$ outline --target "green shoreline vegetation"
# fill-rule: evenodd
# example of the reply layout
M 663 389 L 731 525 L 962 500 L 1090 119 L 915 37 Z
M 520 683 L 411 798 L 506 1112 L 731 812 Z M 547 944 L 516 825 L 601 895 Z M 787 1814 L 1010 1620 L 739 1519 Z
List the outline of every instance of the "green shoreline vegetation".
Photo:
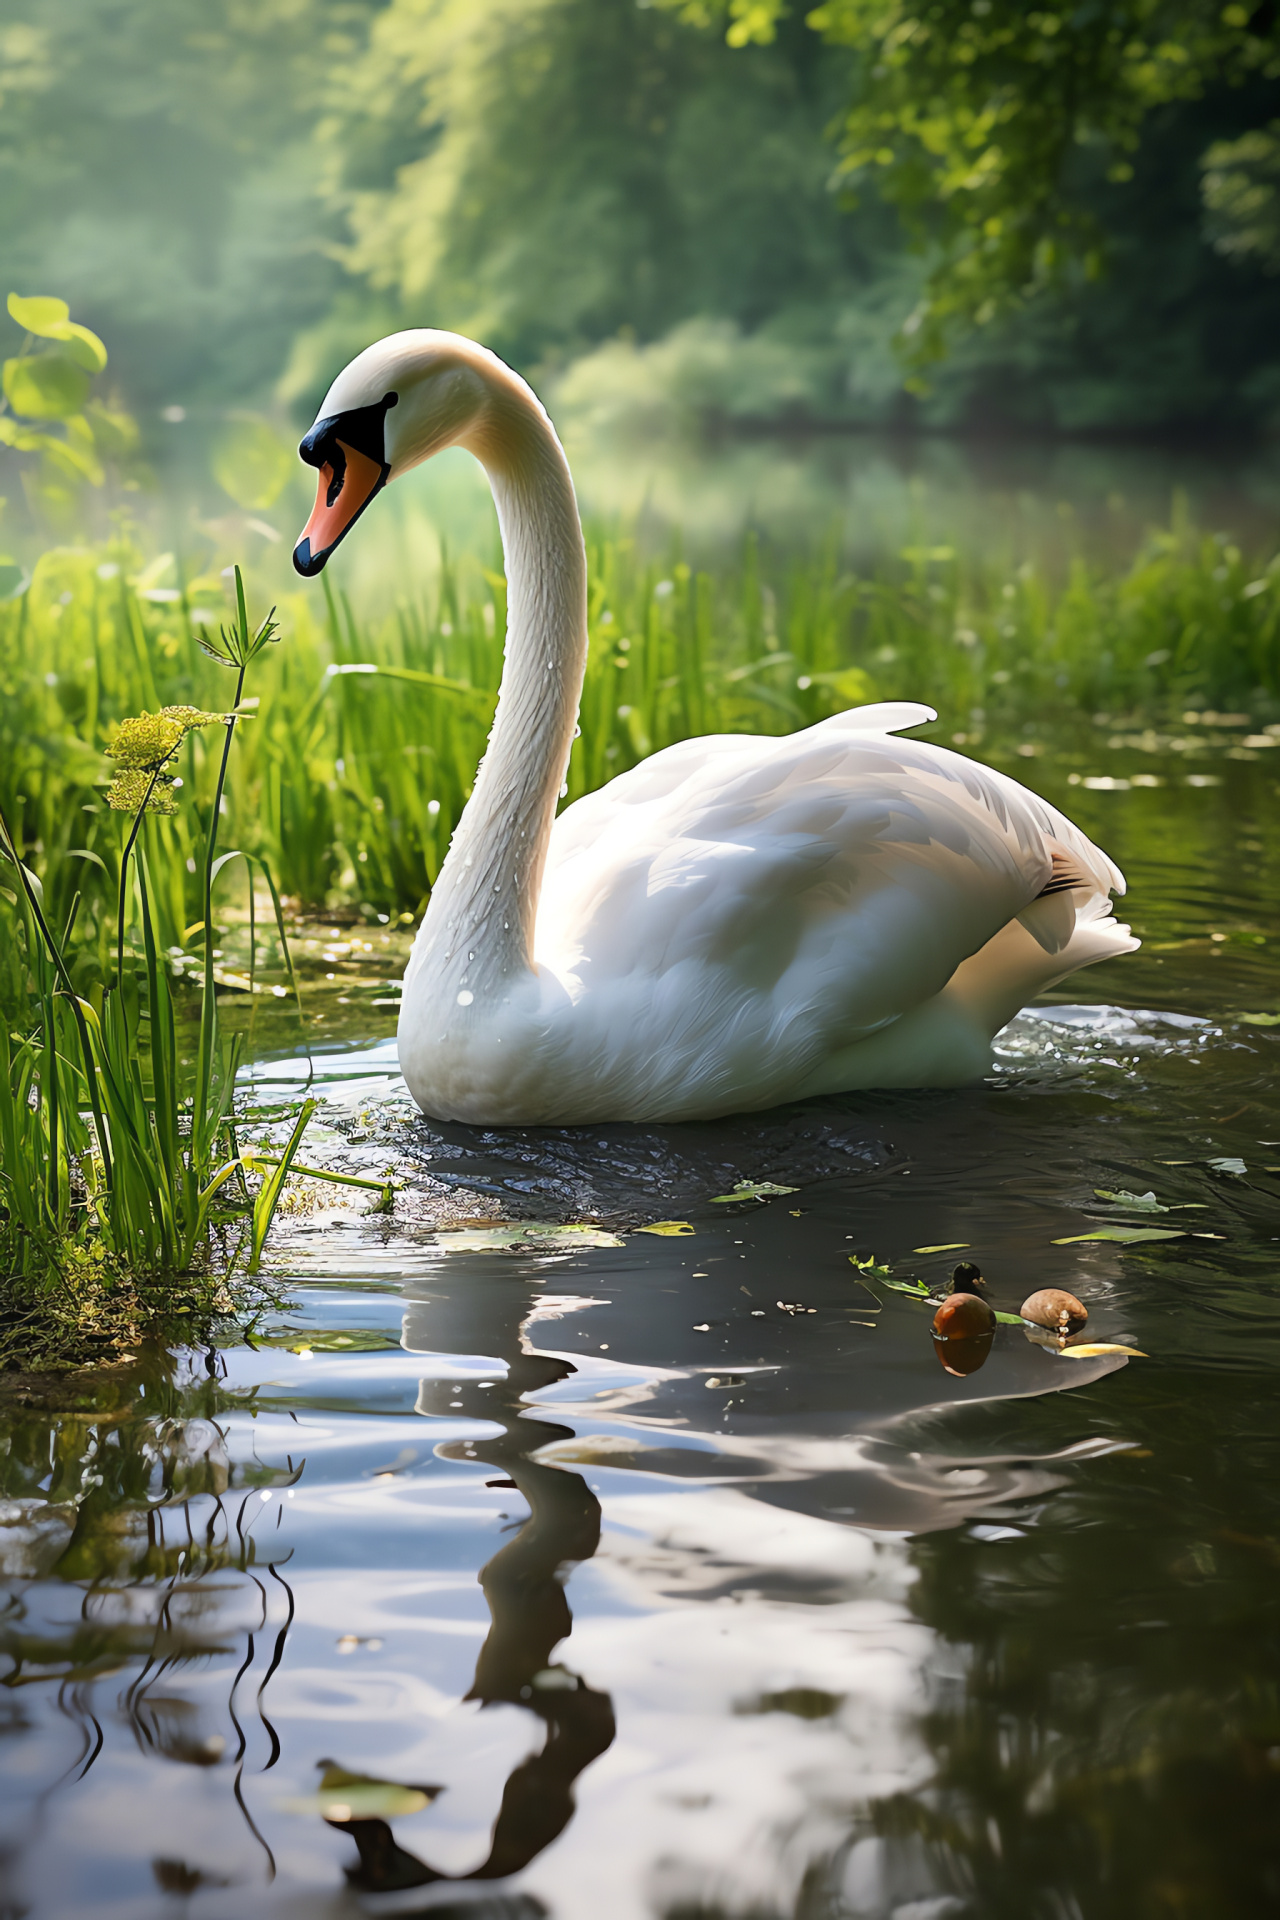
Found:
M 713 573 L 646 557 L 626 534 L 590 528 L 590 654 L 566 797 L 573 800 L 670 743 L 704 732 L 786 733 L 854 704 L 881 699 L 928 701 L 941 715 L 930 737 L 1011 752 L 1051 713 L 1057 730 L 1106 708 L 1111 726 L 1179 723 L 1184 710 L 1241 710 L 1259 727 L 1280 716 L 1280 555 L 1247 557 L 1232 540 L 1179 522 L 1151 535 L 1128 568 L 1111 572 L 1079 560 L 1057 581 L 1031 561 L 1010 569 L 941 546 L 913 547 L 868 574 L 846 569 L 833 549 L 779 561 L 750 538 L 735 564 Z M 358 911 L 368 919 L 420 914 L 466 799 L 491 721 L 500 673 L 505 604 L 497 570 L 446 565 L 424 595 L 366 623 L 341 593 L 297 593 L 283 599 L 279 622 L 288 642 L 260 665 L 260 706 L 237 742 L 237 777 L 221 800 L 230 845 L 269 863 L 281 893 L 311 912 Z M 103 862 L 115 862 L 107 748 L 120 721 L 140 711 L 218 706 L 218 670 L 184 636 L 211 630 L 227 583 L 217 574 L 151 562 L 128 539 L 46 551 L 25 590 L 0 606 L 0 803 L 19 849 L 44 880 L 54 920 L 81 894 L 80 966 L 104 971 L 115 926 L 96 906 Z M 154 828 L 152 904 L 159 946 L 184 967 L 185 932 L 203 919 L 201 851 L 220 760 L 202 732 L 190 731 L 178 751 L 186 804 Z

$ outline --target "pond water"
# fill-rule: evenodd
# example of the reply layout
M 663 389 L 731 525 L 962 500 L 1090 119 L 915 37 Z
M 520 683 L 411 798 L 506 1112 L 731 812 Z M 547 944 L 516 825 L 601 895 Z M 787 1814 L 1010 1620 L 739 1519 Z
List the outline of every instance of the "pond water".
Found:
M 1069 809 L 1127 866 L 1141 954 L 1082 974 L 1005 1030 L 993 1080 L 969 1091 L 848 1097 L 710 1125 L 487 1133 L 413 1120 L 396 1076 L 385 980 L 335 980 L 324 1007 L 319 1152 L 365 1174 L 396 1162 L 406 1183 L 393 1215 L 298 1213 L 277 1246 L 288 1298 L 250 1346 L 138 1359 L 58 1414 L 9 1401 L 2 1414 L 0 1913 L 40 1920 L 208 1920 L 463 1912 L 503 1920 L 1070 1920 L 1259 1915 L 1280 1905 L 1279 1219 L 1277 782 L 1267 754 L 1223 735 L 1193 752 L 1134 737 L 1008 763 Z M 979 1262 L 1002 1311 L 1051 1284 L 1084 1298 L 1090 1341 L 1142 1350 L 1073 1359 L 1002 1323 L 980 1369 L 948 1372 L 929 1333 L 932 1311 L 850 1257 L 938 1286 L 961 1257 Z M 247 1089 L 265 1108 L 307 1073 L 281 1029 Z M 494 1229 L 458 1224 L 495 1217 L 591 1230 L 493 1246 Z M 1179 1234 L 1164 1241 L 1080 1240 L 1118 1223 Z M 1160 1213 L 1106 1203 L 1098 1192 L 1156 1196 Z M 724 1205 L 742 1179 L 788 1190 Z M 693 1233 L 639 1231 L 674 1218 Z

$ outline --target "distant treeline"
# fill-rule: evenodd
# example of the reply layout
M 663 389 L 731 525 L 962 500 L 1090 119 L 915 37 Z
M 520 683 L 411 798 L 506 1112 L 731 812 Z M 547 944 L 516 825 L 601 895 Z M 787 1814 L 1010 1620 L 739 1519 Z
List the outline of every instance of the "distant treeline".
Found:
M 1082 171 L 1076 192 L 1107 238 L 1105 276 L 1075 278 L 958 337 L 922 393 L 910 393 L 895 343 L 931 268 L 888 204 L 863 187 L 856 207 L 841 197 L 835 131 L 849 94 L 851 54 L 786 14 L 771 44 L 735 48 L 670 11 L 629 0 L 28 0 L 0 0 L 0 255 L 18 292 L 56 292 L 110 341 L 125 400 L 151 419 L 165 406 L 260 404 L 274 391 L 306 410 L 350 351 L 398 324 L 436 324 L 468 331 L 579 403 L 754 422 L 810 420 L 1081 432 L 1258 432 L 1280 417 L 1280 285 L 1259 249 L 1223 244 L 1221 168 L 1206 204 L 1206 154 L 1247 138 L 1267 144 L 1276 83 L 1264 77 L 1163 106 L 1147 118 L 1127 181 Z M 1260 150 L 1243 189 L 1266 202 L 1273 152 Z

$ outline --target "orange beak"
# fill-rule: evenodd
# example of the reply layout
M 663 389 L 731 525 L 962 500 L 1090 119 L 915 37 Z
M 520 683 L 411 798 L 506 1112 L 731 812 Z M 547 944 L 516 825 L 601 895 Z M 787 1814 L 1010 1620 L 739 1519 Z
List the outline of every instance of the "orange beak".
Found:
M 386 468 L 340 439 L 337 443 L 345 457 L 345 467 L 340 480 L 335 480 L 334 466 L 327 463 L 320 466 L 316 503 L 294 551 L 294 563 L 297 571 L 308 577 L 319 572 L 332 552 L 385 481 Z

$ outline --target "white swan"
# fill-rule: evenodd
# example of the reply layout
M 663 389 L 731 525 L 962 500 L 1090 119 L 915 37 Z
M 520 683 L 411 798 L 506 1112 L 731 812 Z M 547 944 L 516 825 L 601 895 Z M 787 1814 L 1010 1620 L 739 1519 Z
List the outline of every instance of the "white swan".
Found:
M 555 431 L 531 389 L 492 353 L 455 334 L 413 329 L 363 351 L 336 379 L 300 452 L 321 473 L 316 505 L 293 558 L 303 575 L 314 574 L 383 484 L 448 445 L 466 446 L 487 469 L 505 548 L 509 617 L 504 672 L 490 742 L 412 951 L 399 1022 L 399 1061 L 412 1095 L 429 1115 L 491 1125 L 695 1119 L 853 1088 L 962 1084 L 990 1070 L 992 1036 L 1030 997 L 1077 968 L 1138 946 L 1111 916 L 1109 894 L 1125 890 L 1119 870 L 1061 813 L 1007 777 L 934 745 L 892 735 L 936 717 L 929 707 L 896 702 L 846 711 L 790 737 L 708 736 L 674 745 L 555 816 L 577 717 L 587 647 L 585 555 L 571 476 Z

